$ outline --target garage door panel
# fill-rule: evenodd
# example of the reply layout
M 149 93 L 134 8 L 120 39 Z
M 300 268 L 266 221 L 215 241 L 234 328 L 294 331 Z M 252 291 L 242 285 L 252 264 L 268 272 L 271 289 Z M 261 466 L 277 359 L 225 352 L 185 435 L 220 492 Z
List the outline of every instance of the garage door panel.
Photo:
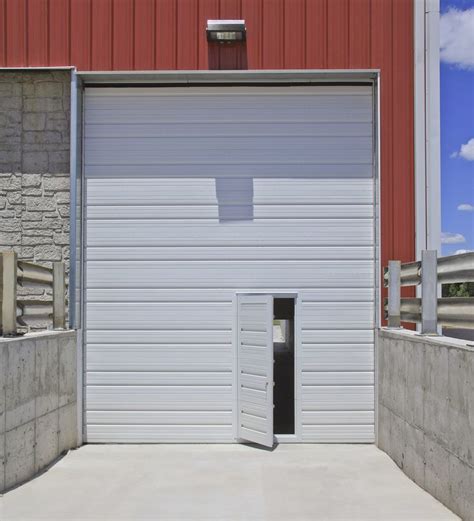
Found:
M 230 303 L 235 295 L 235 291 L 231 289 L 176 288 L 168 289 L 158 288 L 127 288 L 123 289 L 111 288 L 89 288 L 86 293 L 86 302 L 215 302 L 225 302 Z M 371 302 L 374 297 L 374 288 L 369 287 L 365 288 L 319 288 L 315 290 L 303 290 L 299 292 L 300 298 L 306 302 Z M 281 293 L 281 287 L 266 288 L 267 292 L 274 294 Z M 246 288 L 250 293 L 250 289 L 256 293 L 264 292 L 263 288 Z
M 175 260 L 181 256 L 187 260 L 210 261 L 224 260 L 228 261 L 243 260 L 253 260 L 257 259 L 273 261 L 284 260 L 365 260 L 374 262 L 374 252 L 372 246 L 345 246 L 341 247 L 307 246 L 294 246 L 290 248 L 279 246 L 246 246 L 238 247 L 221 245 L 210 247 L 191 246 L 151 247 L 144 246 L 131 248 L 114 246 L 104 247 L 88 247 L 86 260 L 93 261 L 112 261 L 119 259 L 126 261 L 165 260 Z M 90 290 L 89 294 L 97 294 L 95 290 Z M 350 297 L 352 288 L 347 288 Z M 173 293 L 167 293 L 173 299 Z
M 161 410 L 165 411 L 194 410 L 229 410 L 232 406 L 232 397 L 231 386 L 193 386 L 189 385 L 183 386 L 149 386 L 145 385 L 137 386 L 100 386 L 88 385 L 86 396 L 88 410 Z
M 263 288 L 277 287 L 286 288 L 313 287 L 346 287 L 349 283 L 352 287 L 371 288 L 374 278 L 373 263 L 364 261 L 316 262 L 250 262 L 242 263 L 230 262 L 226 263 L 212 262 L 199 263 L 181 262 L 143 262 L 139 263 L 118 261 L 103 263 L 91 260 L 87 264 L 88 287 L 93 288 L 148 288 L 152 287 L 171 288 L 223 288 L 227 287 L 240 288 L 258 287 Z
M 313 370 L 302 370 L 301 381 L 302 385 L 307 385 L 311 386 L 316 385 L 373 385 L 374 381 L 374 375 L 373 371 L 355 371 L 351 370 L 337 371 Z
M 218 202 L 216 192 L 216 179 L 208 176 L 200 179 L 193 177 L 185 179 L 179 177 L 165 178 L 159 176 L 152 178 L 140 178 L 135 170 L 128 169 L 129 178 L 119 178 L 112 182 L 108 179 L 94 178 L 87 178 L 87 206 L 124 205 L 144 206 L 153 205 L 214 205 Z M 253 179 L 253 204 L 258 205 L 290 205 L 364 204 L 373 205 L 373 179 L 340 179 L 336 178 L 314 179 L 300 179 L 286 169 L 286 179 Z M 253 176 L 253 170 L 240 168 L 238 177 L 226 180 L 226 194 L 232 196 L 226 199 L 227 204 L 240 201 L 243 189 L 241 176 L 245 179 L 248 175 Z M 244 185 L 246 194 L 248 185 Z M 226 174 L 220 173 L 219 178 Z M 231 198 L 235 193 L 235 199 Z
M 283 123 L 287 121 L 310 122 L 370 122 L 372 118 L 372 98 L 370 93 L 327 93 L 320 95 L 309 92 L 301 92 L 291 96 L 273 91 L 247 93 L 239 92 L 237 96 L 223 93 L 212 87 L 207 87 L 205 92 L 200 93 L 193 88 L 193 96 L 184 89 L 175 88 L 155 94 L 139 95 L 131 91 L 115 93 L 110 92 L 108 96 L 98 96 L 89 89 L 86 93 L 86 120 L 87 124 L 102 123 L 112 124 L 129 123 L 152 123 L 159 121 L 178 123 L 215 123 L 217 127 L 220 121 L 213 116 L 222 111 L 226 115 L 221 119 L 224 123 L 244 121 L 274 123 Z M 233 119 L 231 115 L 238 115 Z
M 200 220 L 209 219 L 220 220 L 222 208 L 225 207 L 226 220 L 238 220 L 248 205 L 242 204 L 218 204 L 213 205 L 142 205 L 138 206 L 128 205 L 89 206 L 87 211 L 90 219 L 116 219 L 117 215 L 122 219 L 196 219 Z M 280 219 L 285 218 L 292 219 L 349 218 L 353 219 L 362 218 L 371 219 L 373 215 L 373 207 L 369 205 L 345 205 L 343 209 L 338 205 L 260 205 L 252 204 L 252 220 L 275 218 Z
M 87 442 L 92 443 L 207 443 L 229 443 L 234 441 L 232 426 L 228 425 L 148 425 L 138 424 L 132 425 L 101 425 L 93 424 L 88 426 L 87 431 Z
M 120 303 L 87 303 L 87 327 L 91 329 L 169 329 L 173 330 L 186 329 L 198 330 L 203 329 L 223 329 L 232 328 L 232 322 L 233 314 L 232 303 L 139 303 L 124 302 Z
M 124 344 L 166 344 L 168 343 L 173 345 L 198 343 L 203 345 L 210 344 L 224 344 L 231 343 L 233 338 L 232 329 L 210 330 L 158 330 L 154 329 L 146 330 L 139 330 L 135 329 L 127 330 L 113 330 L 102 329 L 94 330 L 89 328 L 86 333 L 87 343 Z
M 347 410 L 362 410 L 369 411 L 374 409 L 374 393 L 373 386 L 369 385 L 346 385 L 314 386 L 302 385 L 302 411 Z
M 210 158 L 207 163 L 170 163 L 157 165 L 153 164 L 146 164 L 134 165 L 114 163 L 105 165 L 99 164 L 89 164 L 84 166 L 85 177 L 106 177 L 115 179 L 132 175 L 139 177 L 163 177 L 202 178 L 217 177 L 225 179 L 238 177 L 247 178 L 288 178 L 291 174 L 298 178 L 327 178 L 336 177 L 349 179 L 354 178 L 373 178 L 373 168 L 372 163 L 314 163 L 284 164 L 267 162 L 263 163 L 245 163 L 239 162 L 231 163 L 227 161 L 213 162 Z
M 129 371 L 128 379 L 133 378 L 141 379 L 141 372 L 152 371 L 160 372 L 161 376 L 178 384 L 179 374 L 175 373 L 190 371 L 199 373 L 216 372 L 228 372 L 232 370 L 233 352 L 231 344 L 208 344 L 202 343 L 190 344 L 100 344 L 88 343 L 87 364 L 88 371 L 104 372 L 108 371 L 112 372 Z M 198 373 L 192 378 L 201 378 Z M 173 374 L 162 374 L 166 372 Z
M 304 344 L 302 347 L 302 371 L 374 371 L 374 348 L 373 344 L 368 343 L 366 344 Z
M 307 329 L 301 331 L 301 340 L 303 345 L 310 344 L 365 344 L 374 342 L 374 329 L 362 329 L 358 330 L 350 329 L 332 329 Z
M 374 316 L 375 312 L 373 302 L 304 302 L 301 308 L 301 328 L 306 329 L 351 329 L 355 330 L 360 329 L 369 329 L 374 327 Z
M 272 245 L 277 244 L 291 246 L 320 246 L 341 245 L 367 246 L 372 245 L 374 232 L 372 219 L 328 219 L 284 221 L 285 220 L 253 221 L 249 219 L 238 222 L 229 221 L 226 225 L 211 221 L 198 222 L 194 221 L 158 220 L 90 220 L 87 227 L 87 246 L 163 246 L 199 244 L 203 246 L 215 246 L 224 245 L 231 246 Z
M 178 425 L 220 425 L 231 426 L 232 422 L 232 410 L 226 411 L 87 411 L 87 422 L 92 425 Z
M 199 371 L 193 371 L 161 370 L 157 371 L 147 370 L 143 370 L 139 372 L 127 370 L 125 371 L 95 371 L 89 370 L 86 374 L 86 380 L 88 385 L 232 385 L 232 372 L 230 369 L 226 371 L 206 371 L 203 363 Z
M 136 166 L 153 164 L 157 167 L 168 164 L 199 165 L 232 163 L 246 165 L 262 164 L 295 165 L 295 166 L 313 164 L 371 164 L 372 144 L 370 137 L 319 137 L 317 142 L 314 137 L 298 136 L 260 136 L 258 140 L 253 136 L 235 136 L 215 135 L 211 137 L 202 136 L 187 138 L 181 135 L 177 137 L 157 138 L 148 137 L 132 138 L 100 138 L 86 139 L 85 146 L 86 151 L 84 159 L 85 165 L 131 165 Z M 209 156 L 209 149 L 213 149 L 213 155 Z
M 373 102 L 371 86 L 326 86 L 85 89 L 85 186 L 86 373 L 87 441 L 94 442 L 225 442 L 235 439 L 235 391 L 236 293 L 298 293 L 300 382 L 297 407 L 301 414 L 301 441 L 373 442 L 373 371 L 375 251 L 373 140 Z M 240 364 L 245 435 L 252 439 L 268 439 L 269 430 L 262 418 L 268 413 L 263 379 L 271 363 L 260 351 L 259 314 L 249 309 L 240 316 L 248 326 L 241 336 Z
M 339 425 L 305 425 L 302 429 L 302 441 L 306 442 L 321 443 L 373 443 L 375 439 L 375 434 L 374 425 Z
M 374 411 L 302 411 L 302 422 L 304 426 L 319 425 L 373 425 L 374 421 Z
M 322 137 L 326 138 L 333 137 L 372 137 L 372 122 L 327 122 L 323 123 L 313 122 L 287 122 L 284 126 L 271 123 L 257 121 L 237 122 L 219 122 L 217 131 L 216 121 L 208 122 L 191 123 L 170 122 L 164 123 L 157 121 L 147 124 L 136 123 L 131 125 L 126 122 L 119 124 L 98 122 L 96 117 L 96 122 L 85 125 L 85 133 L 89 139 L 96 138 L 171 138 L 181 136 L 185 138 L 200 138 L 204 137 L 211 138 L 224 136 L 241 137 L 259 137 L 263 135 L 270 137 L 286 136 L 289 134 L 294 137 L 299 136 Z M 100 99 L 97 103 L 100 107 Z

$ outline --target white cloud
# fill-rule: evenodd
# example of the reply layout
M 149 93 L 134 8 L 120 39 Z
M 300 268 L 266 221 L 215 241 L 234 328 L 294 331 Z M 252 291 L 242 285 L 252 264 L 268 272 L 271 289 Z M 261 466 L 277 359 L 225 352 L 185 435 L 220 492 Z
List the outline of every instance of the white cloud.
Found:
M 468 253 L 473 251 L 474 250 L 460 249 L 454 252 L 455 255 L 460 254 Z
M 440 57 L 442 62 L 455 65 L 463 69 L 469 69 L 474 68 L 474 7 L 463 11 L 452 8 L 440 16 Z
M 449 157 L 452 158 L 457 158 L 459 154 L 458 153 L 457 151 L 453 151 L 455 152 L 451 153 Z
M 458 205 L 457 209 L 460 211 L 474 212 L 474 205 L 468 204 L 461 204 L 459 205 Z
M 457 244 L 466 242 L 465 238 L 461 233 L 442 232 L 441 236 L 441 240 L 442 244 Z
M 462 144 L 459 153 L 460 156 L 465 159 L 469 161 L 474 161 L 474 138 L 471 138 L 466 144 Z M 473 48 L 473 55 L 474 53 L 474 46 Z

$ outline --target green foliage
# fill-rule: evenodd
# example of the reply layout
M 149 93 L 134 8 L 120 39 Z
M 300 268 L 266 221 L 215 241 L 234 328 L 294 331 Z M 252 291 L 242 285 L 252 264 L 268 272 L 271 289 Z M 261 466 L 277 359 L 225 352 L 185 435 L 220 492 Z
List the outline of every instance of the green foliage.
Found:
M 442 297 L 474 297 L 474 282 L 466 282 L 464 283 L 456 283 L 446 284 L 442 285 Z

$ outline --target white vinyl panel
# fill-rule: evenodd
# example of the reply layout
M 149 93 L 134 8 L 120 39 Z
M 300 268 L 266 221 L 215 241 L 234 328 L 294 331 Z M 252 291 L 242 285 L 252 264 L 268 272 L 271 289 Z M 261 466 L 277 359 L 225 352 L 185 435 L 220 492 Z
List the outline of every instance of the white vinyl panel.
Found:
M 130 89 L 119 89 L 112 87 L 88 87 L 85 91 L 86 100 L 96 99 L 101 105 L 101 98 L 106 100 L 113 99 L 125 99 L 130 97 L 151 98 L 158 96 L 187 97 L 191 94 L 200 98 L 210 97 L 214 100 L 218 98 L 249 95 L 265 97 L 272 95 L 291 97 L 298 96 L 324 96 L 328 95 L 337 96 L 341 95 L 362 96 L 372 96 L 372 88 L 368 85 L 326 85 L 322 84 L 309 86 L 303 85 L 295 85 L 288 89 L 288 87 L 275 84 L 269 87 L 255 86 L 237 86 L 227 85 L 223 88 L 210 85 L 199 87 L 193 85 L 191 93 L 189 87 L 160 87 L 158 91 L 155 87 L 135 86 Z
M 239 164 L 244 165 L 267 164 L 286 165 L 296 167 L 307 164 L 370 164 L 372 151 L 371 137 L 320 137 L 266 136 L 261 136 L 256 140 L 254 136 L 242 137 L 221 137 L 197 137 L 185 138 L 181 137 L 161 138 L 127 138 L 121 139 L 97 138 L 86 140 L 85 165 L 128 165 L 132 166 L 149 165 L 188 165 Z M 212 156 L 208 155 L 210 149 L 214 150 Z
M 255 122 L 285 124 L 287 122 L 315 122 L 344 123 L 348 121 L 363 123 L 372 122 L 372 99 L 370 95 L 339 94 L 311 95 L 280 95 L 275 92 L 254 91 L 254 93 L 222 94 L 210 90 L 204 95 L 195 94 L 162 91 L 152 96 L 140 96 L 134 95 L 98 97 L 87 95 L 85 107 L 85 123 L 89 125 L 98 123 L 102 124 L 163 123 L 175 123 L 184 122 L 188 124 L 214 123 L 217 132 L 221 123 Z M 222 118 L 215 118 L 216 113 L 224 114 Z
M 310 372 L 313 371 L 372 371 L 374 370 L 374 346 L 371 342 L 366 344 L 304 344 L 302 347 L 302 370 Z
M 180 371 L 129 371 L 89 371 L 86 375 L 86 380 L 88 385 L 232 385 L 232 371 L 207 371 L 203 370 L 186 372 Z
M 304 426 L 315 425 L 373 425 L 374 421 L 374 411 L 302 411 L 302 422 Z
M 302 410 L 313 410 L 318 411 L 330 410 L 373 410 L 374 406 L 374 390 L 372 385 L 341 385 L 319 386 L 312 386 L 302 385 Z
M 103 425 L 89 424 L 87 428 L 87 439 L 89 443 L 230 443 L 234 441 L 232 427 L 231 425 L 145 425 L 141 424 L 129 425 Z
M 203 261 L 230 260 L 267 260 L 271 261 L 288 260 L 363 260 L 374 262 L 373 248 L 369 246 L 341 246 L 327 247 L 295 246 L 291 248 L 279 246 L 244 246 L 238 247 L 217 245 L 208 247 L 194 246 L 149 247 L 145 246 L 130 248 L 117 246 L 101 247 L 88 247 L 87 252 L 87 261 L 113 261 L 119 259 L 123 261 L 166 260 L 180 260 L 184 258 L 189 261 L 196 260 Z M 350 298 L 352 288 L 347 288 L 346 290 Z M 318 300 L 318 294 L 313 299 Z
M 350 302 L 354 303 L 365 302 L 373 302 L 375 291 L 371 284 L 371 287 L 359 288 L 361 287 L 331 288 L 320 288 L 313 290 L 301 290 L 300 295 L 301 299 L 306 303 L 319 302 L 337 302 L 346 303 Z
M 352 330 L 336 329 L 332 330 L 328 329 L 310 330 L 301 330 L 301 341 L 305 344 L 366 344 L 374 342 L 374 329 L 358 330 Z
M 138 206 L 163 205 L 218 205 L 216 190 L 216 178 L 189 178 L 185 179 L 177 177 L 163 178 L 139 178 L 134 171 L 129 171 L 129 177 L 116 179 L 88 178 L 87 183 L 87 206 L 129 205 Z M 319 179 L 303 179 L 295 177 L 284 179 L 253 179 L 251 186 L 253 190 L 253 205 L 295 205 L 362 204 L 369 205 L 373 204 L 373 179 L 348 179 L 329 178 Z M 225 180 L 225 204 L 242 201 L 242 194 L 248 194 L 248 184 L 246 179 L 233 178 L 232 180 Z
M 123 379 L 135 378 L 140 381 L 143 372 L 156 371 L 169 382 L 176 383 L 182 378 L 180 373 L 189 372 L 198 373 L 191 375 L 193 379 L 201 379 L 200 373 L 208 374 L 210 371 L 214 372 L 229 373 L 232 369 L 233 353 L 231 344 L 218 344 L 208 345 L 203 343 L 197 344 L 122 344 L 88 343 L 87 369 L 91 372 L 95 371 L 104 375 L 104 371 L 117 372 L 131 372 L 127 375 L 123 374 Z M 87 377 L 87 383 L 91 383 L 98 378 L 90 373 Z M 118 375 L 113 375 L 108 377 L 117 379 Z M 199 339 L 199 335 L 194 334 L 194 339 Z
M 232 328 L 232 303 L 227 303 L 129 303 L 87 303 L 87 328 L 92 329 L 157 329 L 176 330 L 183 329 L 190 330 L 223 329 Z
M 355 219 L 286 220 L 256 221 L 249 220 L 236 222 L 230 221 L 225 224 L 211 221 L 173 220 L 124 220 L 117 219 L 108 221 L 100 220 L 89 220 L 87 228 L 87 246 L 127 246 L 132 248 L 138 246 L 158 246 L 187 245 L 216 246 L 220 245 L 233 246 L 267 245 L 272 246 L 276 244 L 290 246 L 327 246 L 343 244 L 349 246 L 370 246 L 373 242 L 373 223 L 371 219 Z
M 195 262 L 142 262 L 138 263 L 117 261 L 104 263 L 90 260 L 87 264 L 88 287 L 93 288 L 148 288 L 152 287 L 171 288 L 223 288 L 227 287 L 240 288 L 249 288 L 253 287 L 268 288 L 280 286 L 282 288 L 316 287 L 345 287 L 350 284 L 354 287 L 366 288 L 373 283 L 373 263 L 367 261 L 311 262 L 271 262 Z M 372 327 L 368 323 L 366 327 Z
M 104 425 L 182 425 L 223 425 L 230 426 L 232 423 L 232 413 L 230 409 L 229 411 L 87 411 L 87 420 L 89 424 Z
M 325 443 L 373 443 L 375 439 L 375 432 L 374 425 L 337 425 L 303 425 L 302 430 L 302 442 Z
M 304 329 L 348 329 L 352 330 L 361 329 L 369 329 L 374 327 L 374 307 L 373 302 L 304 302 L 301 314 L 301 327 Z
M 363 123 L 348 121 L 336 123 L 303 122 L 288 122 L 284 125 L 256 121 L 250 122 L 220 122 L 217 131 L 216 121 L 208 122 L 199 122 L 195 124 L 170 122 L 163 123 L 156 121 L 146 124 L 136 123 L 131 125 L 126 122 L 119 125 L 115 124 L 97 122 L 85 125 L 85 133 L 89 139 L 96 138 L 157 138 L 182 137 L 186 138 L 201 137 L 217 137 L 226 136 L 241 137 L 245 136 L 258 137 L 262 135 L 269 136 L 284 136 L 289 134 L 293 136 L 330 137 L 372 137 L 372 126 L 370 122 Z
M 118 216 L 123 219 L 219 219 L 221 208 L 225 207 L 226 220 L 238 219 L 242 212 L 248 205 L 230 204 L 216 205 L 144 205 L 139 206 L 127 205 L 121 206 L 115 205 L 101 206 L 88 206 L 88 218 L 93 219 L 114 219 Z M 344 205 L 342 209 L 340 205 L 254 205 L 252 209 L 253 220 L 264 219 L 279 219 L 286 218 L 290 219 L 327 218 L 344 218 L 348 219 L 367 218 L 371 219 L 373 214 L 373 207 L 369 205 Z
M 232 329 L 212 330 L 143 330 L 136 329 L 123 330 L 87 330 L 87 342 L 91 344 L 97 344 L 101 343 L 112 344 L 164 344 L 168 343 L 173 344 L 192 344 L 198 342 L 203 345 L 210 344 L 224 344 L 231 343 L 233 338 Z
M 301 381 L 302 385 L 309 385 L 313 386 L 320 385 L 373 385 L 374 381 L 374 373 L 371 371 L 359 372 L 361 371 L 333 371 L 331 372 L 322 370 L 314 371 L 309 371 L 307 370 L 302 372 Z
M 150 302 L 183 302 L 187 303 L 196 302 L 207 302 L 205 303 L 217 302 L 231 304 L 234 295 L 234 291 L 227 289 L 191 289 L 187 288 L 183 289 L 166 289 L 138 288 L 119 289 L 97 288 L 89 288 L 86 293 L 86 302 L 125 302 L 130 303 L 137 302 L 141 303 Z
M 231 410 L 232 395 L 231 386 L 193 386 L 189 385 L 183 386 L 150 386 L 146 385 L 134 386 L 127 385 L 115 386 L 100 386 L 88 385 L 86 398 L 88 410 L 161 410 L 165 411 L 194 410 Z
M 213 302 L 230 303 L 235 293 L 234 288 L 230 289 L 176 288 L 168 289 L 158 288 L 127 288 L 123 289 L 115 288 L 89 288 L 86 293 L 86 302 Z M 374 288 L 319 288 L 315 290 L 299 291 L 300 298 L 306 302 L 371 302 L 374 298 Z M 253 290 L 257 293 L 267 292 L 274 294 L 282 293 L 282 288 L 275 287 L 273 288 L 244 288 L 243 293 Z

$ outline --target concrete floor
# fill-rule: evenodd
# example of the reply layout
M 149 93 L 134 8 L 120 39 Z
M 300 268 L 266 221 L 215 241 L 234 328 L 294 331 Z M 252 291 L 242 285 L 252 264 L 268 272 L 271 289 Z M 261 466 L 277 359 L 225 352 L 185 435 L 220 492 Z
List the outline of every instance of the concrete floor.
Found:
M 458 518 L 406 477 L 384 453 L 369 445 L 280 445 L 272 452 L 250 446 L 236 445 L 89 445 L 70 453 L 44 474 L 0 498 L 0 517 L 1 521 L 20 520 L 136 520 L 185 521 L 270 520 L 274 521 L 365 520 L 453 520 Z

